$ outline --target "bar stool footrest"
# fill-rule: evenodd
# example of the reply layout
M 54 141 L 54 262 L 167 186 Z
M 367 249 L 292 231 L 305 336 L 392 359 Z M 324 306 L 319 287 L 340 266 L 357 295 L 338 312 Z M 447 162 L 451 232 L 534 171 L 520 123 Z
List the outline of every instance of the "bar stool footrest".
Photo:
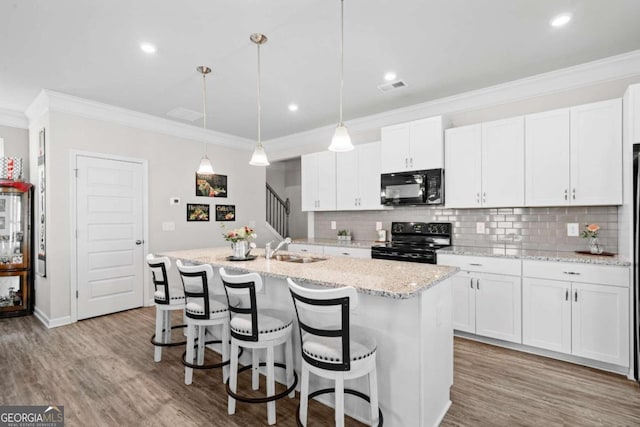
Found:
M 284 397 L 288 395 L 293 391 L 297 385 L 298 381 L 298 376 L 294 369 L 294 380 L 292 385 L 286 390 L 280 393 L 270 396 L 263 397 L 257 398 L 252 398 L 236 394 L 230 390 L 229 383 L 227 380 L 226 386 L 226 390 L 228 395 L 237 400 L 242 402 L 249 403 L 265 403 L 273 401 Z M 251 369 L 254 366 L 248 365 L 238 369 L 238 374 L 244 371 Z M 279 368 L 286 369 L 286 364 L 275 362 L 274 366 Z M 266 362 L 260 362 L 258 366 L 266 367 Z
M 183 365 L 193 369 L 213 369 L 223 367 L 229 365 L 230 359 L 225 361 L 213 364 L 201 365 L 197 365 L 186 361 L 186 349 L 182 356 L 182 363 Z M 209 344 L 219 344 L 223 341 L 219 340 L 211 340 L 205 342 L 205 346 Z M 239 357 L 242 355 L 243 349 L 240 349 Z M 193 347 L 197 350 L 197 345 Z M 197 344 L 197 337 L 196 342 Z
M 356 396 L 370 403 L 370 397 L 361 392 L 351 389 L 344 388 L 344 393 Z M 335 393 L 335 388 L 327 388 L 319 390 L 313 392 L 308 395 L 308 399 L 310 400 L 320 395 L 331 393 Z M 296 419 L 298 427 L 303 427 L 303 426 L 300 420 L 300 405 L 298 405 L 297 412 L 297 417 Z M 380 408 L 378 408 L 379 412 L 379 418 L 378 427 L 383 427 L 383 416 L 382 412 Z
M 177 346 L 184 345 L 186 344 L 186 340 L 184 341 L 167 343 L 155 341 L 156 335 L 157 334 L 153 334 L 153 335 L 150 340 L 150 341 L 154 346 L 165 347 L 173 347 Z M 181 324 L 183 325 L 176 325 L 171 327 L 171 331 L 172 330 L 180 328 L 184 328 L 188 325 L 184 324 Z M 162 332 L 166 331 L 167 330 L 163 329 Z

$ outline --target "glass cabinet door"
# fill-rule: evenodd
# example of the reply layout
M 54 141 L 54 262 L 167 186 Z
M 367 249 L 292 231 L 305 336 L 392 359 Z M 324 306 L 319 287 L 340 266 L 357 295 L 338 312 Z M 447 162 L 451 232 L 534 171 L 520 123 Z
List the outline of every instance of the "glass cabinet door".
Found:
M 26 236 L 25 227 L 27 223 L 28 207 L 24 200 L 26 200 L 25 194 L 12 188 L 0 188 L 0 269 L 15 269 L 28 268 L 29 246 L 26 241 Z
M 5 271 L 0 273 L 0 312 L 11 315 L 9 312 L 28 310 L 29 291 L 28 278 L 29 271 L 19 271 L 13 272 Z

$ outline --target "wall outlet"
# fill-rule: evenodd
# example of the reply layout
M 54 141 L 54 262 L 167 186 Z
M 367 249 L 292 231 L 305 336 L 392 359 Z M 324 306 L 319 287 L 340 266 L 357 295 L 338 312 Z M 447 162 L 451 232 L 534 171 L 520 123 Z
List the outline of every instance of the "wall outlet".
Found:
M 336 222 L 337 221 L 331 221 L 331 230 L 336 230 L 337 227 Z
M 172 205 L 179 205 L 180 203 L 180 198 L 178 197 L 171 197 L 169 201 L 169 204 Z
M 381 230 L 382 230 L 382 222 L 376 222 L 376 231 Z
M 175 223 L 173 222 L 163 222 L 162 225 L 162 231 L 175 231 Z
M 579 224 L 577 223 L 567 223 L 567 236 L 574 237 L 580 236 L 579 235 Z
M 479 234 L 485 234 L 485 223 L 483 222 L 477 222 L 476 225 L 476 233 Z

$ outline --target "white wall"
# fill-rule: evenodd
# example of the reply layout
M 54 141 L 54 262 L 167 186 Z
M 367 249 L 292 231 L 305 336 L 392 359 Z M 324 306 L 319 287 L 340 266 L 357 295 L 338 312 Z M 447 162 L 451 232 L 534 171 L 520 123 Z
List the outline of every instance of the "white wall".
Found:
M 215 204 L 236 204 L 236 221 L 224 223 L 229 227 L 238 227 L 254 221 L 259 238 L 257 243 L 262 245 L 261 234 L 266 236 L 264 207 L 265 169 L 248 165 L 251 152 L 210 146 L 206 149 L 217 173 L 228 176 L 228 198 L 195 197 L 195 173 L 204 149 L 202 143 L 98 120 L 53 111 L 49 113 L 47 163 L 48 171 L 47 216 L 47 279 L 37 278 L 39 290 L 47 283 L 51 294 L 38 293 L 37 306 L 53 321 L 70 315 L 70 304 L 76 303 L 70 299 L 70 250 L 72 242 L 70 227 L 69 196 L 72 174 L 69 151 L 76 150 L 110 154 L 147 160 L 149 169 L 149 238 L 147 249 L 151 252 L 226 245 L 222 237 L 222 231 L 213 213 Z M 186 222 L 186 203 L 207 203 L 211 205 L 211 222 Z M 175 222 L 175 232 L 162 232 L 162 222 Z M 169 206 L 169 197 L 181 197 L 181 205 Z M 32 135 L 31 144 L 37 144 Z
M 0 126 L 0 138 L 4 138 L 4 157 L 18 157 L 23 159 L 23 180 L 29 180 L 29 135 L 28 131 L 29 130 L 5 126 Z

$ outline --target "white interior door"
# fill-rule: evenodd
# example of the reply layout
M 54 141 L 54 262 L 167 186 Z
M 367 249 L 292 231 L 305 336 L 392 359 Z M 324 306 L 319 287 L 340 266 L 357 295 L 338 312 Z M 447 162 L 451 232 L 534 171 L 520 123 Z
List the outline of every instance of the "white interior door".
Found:
M 141 163 L 78 155 L 76 159 L 76 187 L 77 231 L 76 236 L 77 252 L 77 318 L 83 319 L 143 306 L 143 269 L 144 264 L 143 225 L 143 167 Z

